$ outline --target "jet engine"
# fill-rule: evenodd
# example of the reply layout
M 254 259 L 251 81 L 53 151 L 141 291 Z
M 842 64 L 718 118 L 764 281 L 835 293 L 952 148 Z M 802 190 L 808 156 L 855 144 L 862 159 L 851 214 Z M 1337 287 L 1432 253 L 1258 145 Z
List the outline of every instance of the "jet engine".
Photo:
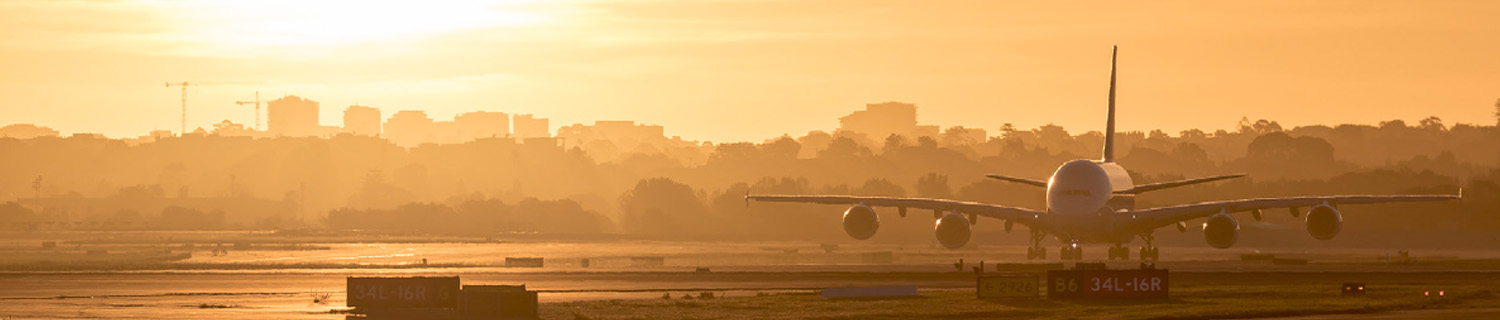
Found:
M 854 239 L 863 240 L 871 238 L 876 232 L 879 226 L 878 216 L 873 209 L 863 204 L 858 204 L 847 209 L 843 216 L 843 226 L 846 233 Z
M 1209 217 L 1205 223 L 1203 230 L 1206 241 L 1213 247 L 1222 249 L 1231 247 L 1237 240 L 1239 229 L 1239 225 L 1236 219 L 1231 215 L 1222 212 Z
M 957 213 L 948 213 L 939 218 L 935 223 L 935 234 L 939 242 L 945 247 L 951 249 L 957 249 L 963 247 L 967 243 L 971 236 L 970 221 L 962 215 Z
M 1315 238 L 1321 240 L 1329 240 L 1333 238 L 1341 231 L 1342 223 L 1341 213 L 1336 209 L 1326 204 L 1313 207 L 1310 212 L 1306 215 L 1305 220 L 1307 231 Z

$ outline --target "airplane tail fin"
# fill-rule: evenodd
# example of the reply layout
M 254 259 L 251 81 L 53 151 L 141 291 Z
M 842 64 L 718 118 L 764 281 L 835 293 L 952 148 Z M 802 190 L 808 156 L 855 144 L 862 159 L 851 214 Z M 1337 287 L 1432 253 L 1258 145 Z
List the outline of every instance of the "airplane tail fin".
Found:
M 1116 70 L 1118 46 L 1112 46 L 1111 64 L 1108 99 L 1108 109 L 1106 130 L 1104 134 L 1104 147 L 1103 151 L 1102 162 L 1113 162 L 1114 154 L 1115 113 Z

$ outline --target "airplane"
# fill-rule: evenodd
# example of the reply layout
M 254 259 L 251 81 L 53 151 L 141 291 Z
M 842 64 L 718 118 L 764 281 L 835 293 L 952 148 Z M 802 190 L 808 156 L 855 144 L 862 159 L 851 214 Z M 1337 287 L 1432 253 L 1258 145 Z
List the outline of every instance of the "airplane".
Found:
M 987 177 L 1046 189 L 1045 209 L 1032 209 L 956 200 L 941 199 L 835 195 L 746 195 L 746 201 L 826 204 L 852 205 L 843 213 L 842 224 L 847 234 L 857 240 L 870 239 L 881 224 L 873 207 L 896 207 L 901 217 L 905 217 L 909 207 L 934 211 L 934 233 L 939 243 L 949 249 L 962 248 L 971 238 L 971 228 L 980 216 L 1002 220 L 1007 233 L 1018 223 L 1027 226 L 1031 231 L 1027 260 L 1047 260 L 1047 249 L 1040 244 L 1049 234 L 1062 243 L 1060 255 L 1061 260 L 1082 260 L 1083 244 L 1100 243 L 1113 245 L 1108 252 L 1109 259 L 1131 259 L 1128 244 L 1138 237 L 1145 243 L 1138 251 L 1140 260 L 1160 260 L 1160 250 L 1153 245 L 1155 230 L 1173 225 L 1183 232 L 1187 231 L 1187 221 L 1207 217 L 1202 227 L 1207 243 L 1216 248 L 1229 248 L 1237 241 L 1240 225 L 1232 214 L 1249 211 L 1257 222 L 1261 220 L 1265 209 L 1287 208 L 1295 218 L 1302 213 L 1300 208 L 1311 207 L 1304 219 L 1305 228 L 1314 239 L 1327 240 L 1334 238 L 1342 229 L 1341 205 L 1399 202 L 1422 202 L 1461 199 L 1462 191 L 1457 195 L 1348 195 L 1237 199 L 1141 209 L 1134 208 L 1134 196 L 1147 192 L 1246 176 L 1235 174 L 1135 185 L 1125 169 L 1114 161 L 1116 60 L 1119 48 L 1112 48 L 1107 117 L 1103 155 L 1100 160 L 1082 159 L 1068 161 L 1060 165 L 1047 181 L 997 175 Z

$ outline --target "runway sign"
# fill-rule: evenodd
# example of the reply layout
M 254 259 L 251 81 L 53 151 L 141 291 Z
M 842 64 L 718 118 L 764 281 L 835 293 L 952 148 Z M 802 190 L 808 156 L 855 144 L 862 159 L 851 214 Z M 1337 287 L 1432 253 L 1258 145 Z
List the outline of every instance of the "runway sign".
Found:
M 375 309 L 434 308 L 457 308 L 460 285 L 459 277 L 417 277 L 395 278 L 364 278 L 348 277 L 347 282 L 347 306 L 352 307 Z
M 1050 270 L 1048 274 L 1048 297 L 1054 299 L 1168 299 L 1168 270 Z
M 978 277 L 976 290 L 978 299 L 1013 298 L 1035 298 L 1039 297 L 1038 275 L 1017 275 L 1015 276 L 988 276 Z

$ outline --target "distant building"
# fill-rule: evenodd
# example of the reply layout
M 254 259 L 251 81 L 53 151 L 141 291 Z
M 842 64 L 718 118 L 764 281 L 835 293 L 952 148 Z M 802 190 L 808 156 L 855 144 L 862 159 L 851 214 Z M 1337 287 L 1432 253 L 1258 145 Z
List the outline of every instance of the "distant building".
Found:
M 387 120 L 384 125 L 384 132 L 383 136 L 400 146 L 407 147 L 413 147 L 432 140 L 433 120 L 426 115 L 424 111 L 414 110 L 406 110 L 402 111 L 398 111 Z
M 454 122 L 456 125 L 461 142 L 466 142 L 481 138 L 502 137 L 506 137 L 510 135 L 510 119 L 508 114 L 501 112 L 471 112 L 465 113 L 455 116 Z
M 551 137 L 549 127 L 548 119 L 544 118 L 535 118 L 530 114 L 515 114 L 513 118 L 515 137 L 524 139 L 527 138 L 534 138 Z
M 896 102 L 886 102 L 875 104 L 867 104 L 866 110 L 856 111 L 847 116 L 841 117 L 839 131 L 850 131 L 864 134 L 872 140 L 880 141 L 893 134 L 898 134 L 909 137 L 914 137 L 918 130 L 916 115 L 916 106 L 912 104 Z M 937 135 L 937 129 L 934 125 L 931 129 L 923 128 L 923 134 Z
M 366 106 L 351 105 L 344 111 L 342 132 L 356 135 L 375 136 L 380 136 L 381 132 L 381 115 L 378 109 Z
M 0 127 L 0 138 L 6 138 L 29 139 L 39 137 L 59 137 L 59 131 L 50 128 L 38 126 L 31 124 L 14 124 L 3 127 Z
M 318 102 L 301 98 L 296 96 L 287 96 L 282 98 L 268 102 L 268 132 L 273 136 L 305 137 L 310 136 L 319 136 L 323 131 L 319 123 L 319 106 Z
M 568 147 L 580 147 L 589 152 L 596 160 L 609 161 L 628 153 L 658 153 L 674 143 L 664 136 L 664 127 L 657 125 L 638 125 L 631 121 L 596 121 L 594 125 L 590 126 L 579 124 L 559 128 L 557 138 Z
M 904 135 L 910 138 L 927 137 L 937 137 L 940 131 L 940 127 L 936 125 L 918 125 L 909 133 Z
M 107 140 L 108 138 L 101 134 L 95 133 L 74 133 L 68 138 L 73 139 L 88 139 Z
M 170 130 L 153 130 L 148 134 L 150 138 L 157 139 L 161 139 L 170 138 L 174 136 L 174 132 Z
M 946 145 L 974 145 L 983 143 L 988 140 L 987 130 L 980 128 L 967 128 L 960 126 L 954 126 L 943 132 L 940 142 Z
M 622 148 L 632 148 L 639 143 L 658 142 L 666 139 L 663 127 L 658 125 L 638 125 L 631 121 L 596 121 L 592 127 L 578 124 L 558 129 L 558 137 L 576 141 L 607 140 Z
M 423 143 L 452 144 L 461 143 L 465 141 L 461 136 L 459 127 L 454 121 L 435 121 L 431 126 L 428 133 L 428 139 Z

